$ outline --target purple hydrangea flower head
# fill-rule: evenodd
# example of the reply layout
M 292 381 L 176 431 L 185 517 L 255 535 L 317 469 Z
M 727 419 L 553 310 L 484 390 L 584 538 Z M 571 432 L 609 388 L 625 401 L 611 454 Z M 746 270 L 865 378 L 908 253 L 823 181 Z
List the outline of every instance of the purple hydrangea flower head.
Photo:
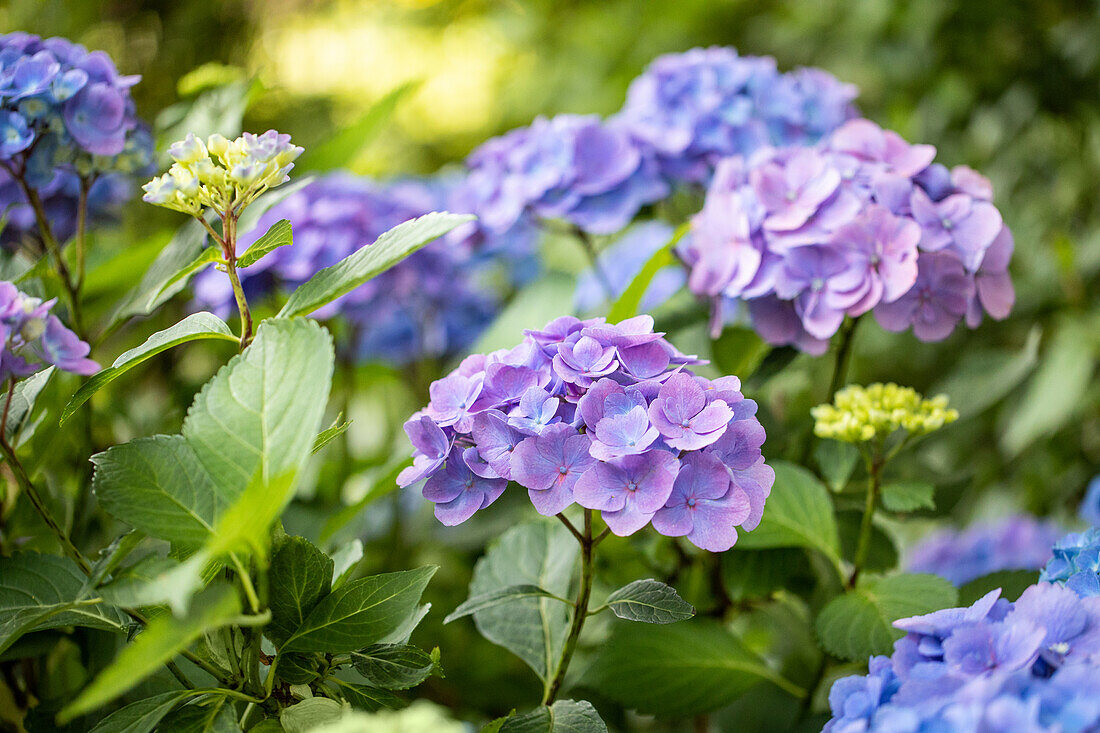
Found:
M 610 531 L 629 535 L 649 524 L 671 536 L 683 536 L 707 550 L 729 549 L 737 537 L 737 527 L 749 532 L 759 524 L 775 476 L 760 454 L 765 432 L 756 418 L 756 403 L 743 397 L 737 377 L 723 377 L 713 381 L 693 375 L 688 367 L 698 360 L 681 353 L 658 333 L 650 316 L 639 316 L 614 324 L 565 316 L 527 334 L 518 347 L 465 358 L 454 372 L 430 385 L 431 403 L 409 421 L 406 428 L 414 448 L 414 466 L 402 474 L 402 485 L 440 473 L 442 466 L 461 459 L 453 481 L 469 480 L 467 472 L 481 478 L 511 480 L 526 489 L 537 512 L 554 516 L 575 504 L 600 512 Z M 445 503 L 460 498 L 452 480 L 428 498 Z M 485 505 L 464 497 L 462 511 Z
M 706 185 L 720 159 L 738 155 L 746 156 L 765 146 L 810 145 L 856 114 L 853 104 L 856 89 L 817 69 L 801 69 L 785 74 L 779 73 L 774 59 L 738 55 L 733 48 L 715 47 L 660 56 L 630 85 L 625 105 L 617 117 L 634 135 L 656 149 L 661 171 L 673 181 Z
M 1094 527 L 1085 532 L 1068 534 L 1053 545 L 1053 557 L 1040 574 L 1040 580 L 1064 585 L 1083 597 L 1100 597 L 1100 527 Z
M 471 470 L 460 449 L 456 447 L 452 451 L 442 471 L 438 471 L 428 478 L 423 489 L 424 497 L 435 503 L 435 515 L 444 525 L 453 526 L 464 522 L 478 510 L 487 507 L 502 494 L 507 484 L 506 480 L 498 478 L 483 478 Z
M 0 383 L 29 376 L 51 364 L 61 370 L 84 376 L 90 375 L 99 370 L 99 365 L 87 357 L 91 347 L 61 323 L 58 318 L 49 312 L 56 301 L 42 301 L 22 293 L 10 282 L 0 280 Z
M 1029 515 L 1013 515 L 1000 520 L 978 523 L 963 530 L 943 529 L 931 533 L 915 545 L 907 554 L 906 568 L 911 572 L 928 573 L 940 575 L 958 586 L 992 573 L 1013 570 L 1040 570 L 1051 558 L 1051 547 L 1064 532 L 1056 523 L 1037 519 Z
M 766 148 L 746 158 L 730 158 L 719 163 L 702 210 L 692 220 L 691 237 L 680 246 L 680 256 L 690 269 L 689 289 L 715 302 L 712 330 L 719 333 L 727 313 L 735 315 L 742 309 L 724 306 L 724 301 L 746 301 L 753 326 L 768 343 L 793 346 L 813 354 L 822 354 L 843 320 L 873 310 L 882 327 L 895 332 L 912 328 L 917 338 L 928 341 L 945 339 L 963 319 L 976 328 L 985 312 L 997 319 L 1006 317 L 1015 299 L 1007 267 L 1012 254 L 1012 237 L 992 203 L 990 182 L 969 168 L 947 169 L 932 162 L 936 151 L 931 146 L 914 145 L 866 120 L 849 120 L 813 147 Z

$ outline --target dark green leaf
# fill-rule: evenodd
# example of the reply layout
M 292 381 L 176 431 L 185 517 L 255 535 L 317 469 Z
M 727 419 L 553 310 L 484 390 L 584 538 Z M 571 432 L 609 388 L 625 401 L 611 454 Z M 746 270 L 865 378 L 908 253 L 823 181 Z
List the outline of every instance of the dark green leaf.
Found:
M 463 617 L 501 604 L 508 603 L 525 598 L 555 598 L 554 594 L 536 586 L 528 584 L 521 584 L 502 588 L 486 593 L 471 597 L 461 604 L 443 620 L 445 624 Z
M 255 263 L 271 252 L 280 247 L 292 244 L 293 240 L 291 223 L 284 218 L 272 225 L 265 234 L 258 239 L 244 252 L 238 256 L 236 264 L 237 268 L 246 268 Z
M 723 575 L 728 593 L 733 600 L 742 600 L 765 597 L 784 587 L 810 587 L 813 582 L 813 574 L 806 561 L 805 551 L 799 548 L 778 548 L 762 550 L 747 550 L 736 546 L 733 550 L 722 554 Z
M 279 679 L 289 684 L 308 684 L 319 677 L 318 663 L 316 655 L 280 654 L 276 672 Z
M 183 690 L 163 693 L 129 704 L 100 720 L 90 733 L 150 733 L 167 714 L 189 697 L 195 695 L 195 691 Z
M 437 568 L 432 565 L 420 569 L 371 576 L 347 583 L 321 600 L 308 615 L 302 624 L 283 646 L 282 651 L 337 653 L 355 651 L 377 642 L 401 626 L 416 609 L 424 589 Z
M 171 716 L 157 728 L 157 733 L 240 733 L 241 729 L 238 725 L 233 704 L 225 697 L 212 695 L 206 700 L 186 705 L 174 711 Z
M 597 649 L 595 658 L 583 681 L 590 683 L 603 694 L 625 706 L 647 714 L 672 717 L 687 717 L 723 708 L 758 683 L 768 681 L 779 684 L 792 693 L 802 692 L 772 671 L 732 633 L 716 623 L 695 620 L 680 624 L 652 627 L 629 624 L 614 624 L 610 638 Z
M 667 624 L 688 619 L 695 615 L 695 609 L 680 597 L 674 589 L 664 583 L 651 579 L 635 581 L 615 591 L 608 597 L 606 604 L 617 617 L 628 620 L 654 624 Z
M 1017 600 L 1024 590 L 1036 582 L 1036 572 L 1032 570 L 1006 570 L 989 574 L 973 580 L 959 587 L 959 606 L 969 606 L 993 590 L 998 588 L 1002 590 L 1001 596 L 1011 601 Z
M 820 611 L 815 626 L 818 636 L 826 650 L 833 655 L 863 663 L 869 656 L 890 653 L 893 643 L 904 634 L 891 626 L 895 620 L 928 613 L 957 605 L 958 592 L 948 581 L 937 576 L 924 574 L 900 574 L 881 578 L 868 578 L 860 582 L 857 588 L 833 599 Z
M 361 285 L 427 244 L 449 232 L 459 225 L 474 219 L 472 215 L 459 215 L 442 212 L 433 212 L 399 225 L 385 233 L 372 244 L 361 248 L 337 264 L 319 271 L 305 283 L 292 292 L 278 315 L 283 318 L 307 315 Z
M 882 488 L 882 503 L 887 510 L 895 512 L 910 512 L 922 509 L 935 509 L 934 497 L 935 488 L 931 483 L 920 481 L 903 481 L 888 484 Z
M 512 716 L 504 720 L 499 733 L 607 733 L 607 728 L 592 705 L 586 701 L 560 700 L 549 706 L 542 706 L 528 713 Z
M 279 648 L 290 638 L 321 599 L 330 593 L 333 574 L 334 561 L 303 537 L 285 537 L 276 543 L 272 557 L 269 573 L 270 583 L 270 598 L 269 603 L 272 613 L 272 620 L 264 633 Z
M 836 559 L 840 551 L 833 505 L 827 489 L 806 469 L 788 462 L 778 461 L 771 464 L 775 471 L 775 481 L 767 501 L 767 507 L 760 525 L 753 531 L 739 534 L 738 546 L 744 548 L 807 547 L 818 549 L 832 559 Z
M 678 227 L 670 240 L 653 254 L 608 311 L 607 322 L 616 323 L 637 315 L 643 298 L 654 278 L 664 267 L 676 263 L 672 253 L 676 245 L 689 230 L 690 225 L 686 223 Z
M 750 328 L 735 326 L 726 326 L 717 340 L 711 341 L 711 357 L 721 374 L 736 375 L 744 379 L 753 374 L 771 350 L 771 346 L 765 342 Z
M 872 572 L 884 572 L 896 568 L 900 559 L 895 541 L 884 527 L 875 521 L 872 525 L 868 556 L 863 569 Z M 839 511 L 837 515 L 838 529 L 841 541 L 842 557 L 849 562 L 853 562 L 857 551 L 862 522 L 862 511 Z
M 814 457 L 822 476 L 831 490 L 835 492 L 840 492 L 845 488 L 860 458 L 858 449 L 850 443 L 833 440 L 820 440 L 814 450 Z
M 160 605 L 167 602 L 173 591 L 172 584 L 174 572 L 179 566 L 178 562 L 170 558 L 151 555 L 142 559 L 133 566 L 120 573 L 108 583 L 99 587 L 98 592 L 106 601 L 120 607 L 136 608 L 147 606 Z
M 334 677 L 329 679 L 336 684 L 339 694 L 353 707 L 370 712 L 374 712 L 384 709 L 396 709 L 404 706 L 404 701 L 392 692 L 387 690 L 366 685 L 350 683 L 338 678 Z
M 354 667 L 366 680 L 372 686 L 389 690 L 405 690 L 420 684 L 432 673 L 436 666 L 435 662 L 429 654 L 414 646 L 395 644 L 377 644 L 350 655 Z
M 200 339 L 216 339 L 236 343 L 238 339 L 221 319 L 211 313 L 199 312 L 188 316 L 173 326 L 150 336 L 143 344 L 120 355 L 110 367 L 99 372 L 86 381 L 74 395 L 62 411 L 60 422 L 65 423 L 78 408 L 99 390 L 122 375 L 155 355 L 181 344 Z

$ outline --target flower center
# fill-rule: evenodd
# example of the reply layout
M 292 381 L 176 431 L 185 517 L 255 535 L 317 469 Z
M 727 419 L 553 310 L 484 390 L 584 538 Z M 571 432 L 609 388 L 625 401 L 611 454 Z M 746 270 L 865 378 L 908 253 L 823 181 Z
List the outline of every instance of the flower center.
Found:
M 630 481 L 627 485 L 627 490 L 633 492 L 637 490 L 637 486 L 636 482 L 632 481 Z
M 954 224 L 950 219 L 945 218 L 941 219 L 941 227 L 948 231 L 952 231 Z
M 695 507 L 696 503 L 696 498 L 692 497 L 687 499 L 687 506 L 690 507 Z
M 474 482 L 472 478 L 467 478 L 464 482 L 464 484 L 467 489 L 471 489 L 473 486 Z
M 785 197 L 788 202 L 793 203 L 797 198 L 797 192 L 793 190 L 788 190 L 785 195 Z
M 681 428 L 686 428 L 690 427 L 690 420 L 688 419 L 684 419 L 680 424 Z
M 563 465 L 558 468 L 560 476 L 561 475 L 566 475 L 569 471 L 568 467 L 564 465 Z
M 823 278 L 818 277 L 813 279 L 811 283 L 811 288 L 815 291 L 819 291 L 823 289 L 825 283 Z

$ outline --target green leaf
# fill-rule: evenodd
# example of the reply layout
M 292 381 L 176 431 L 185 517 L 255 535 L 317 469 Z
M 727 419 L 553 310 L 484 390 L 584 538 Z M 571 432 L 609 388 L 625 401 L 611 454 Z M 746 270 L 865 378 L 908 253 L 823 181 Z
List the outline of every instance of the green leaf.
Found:
M 432 673 L 437 665 L 429 654 L 414 646 L 398 644 L 377 644 L 351 654 L 352 665 L 367 681 L 371 686 L 389 690 L 405 690 L 420 684 Z
M 404 701 L 392 692 L 367 685 L 350 683 L 337 677 L 330 677 L 329 680 L 337 685 L 337 690 L 347 703 L 358 709 L 374 712 L 385 709 L 396 709 L 405 705 Z
M 952 584 L 939 576 L 924 574 L 901 574 L 878 578 L 872 577 L 860 582 L 855 589 L 833 599 L 820 612 L 814 626 L 824 648 L 833 655 L 862 663 L 870 656 L 890 653 L 893 643 L 904 634 L 891 625 L 897 620 L 955 606 L 958 600 L 958 592 Z
M 109 320 L 110 325 L 135 315 L 148 315 L 186 286 L 186 277 L 180 277 L 179 273 L 192 265 L 203 254 L 207 233 L 198 221 L 190 221 L 181 227 L 153 262 L 139 282 L 121 301 Z
M 755 685 L 766 680 L 779 684 L 795 695 L 803 692 L 765 666 L 764 661 L 751 652 L 737 636 L 715 623 L 698 619 L 680 624 L 650 627 L 633 624 L 615 624 L 611 636 L 597 649 L 594 661 L 582 680 L 616 702 L 642 713 L 670 717 L 687 717 L 716 710 L 727 705 Z
M 540 329 L 562 313 L 563 304 L 571 303 L 576 287 L 576 278 L 551 271 L 525 287 L 502 309 L 493 322 L 482 334 L 471 353 L 489 353 L 498 349 L 514 347 L 521 338 L 525 329 Z
M 341 653 L 358 650 L 378 641 L 401 626 L 416 609 L 424 589 L 437 568 L 432 565 L 413 570 L 376 575 L 349 582 L 322 599 L 311 611 L 300 626 L 282 647 L 280 651 Z
M 99 707 L 131 689 L 166 662 L 172 659 L 207 632 L 234 622 L 240 614 L 240 603 L 235 591 L 228 587 L 210 588 L 201 600 L 197 600 L 191 613 L 182 619 L 169 614 L 162 614 L 153 618 L 141 633 L 115 657 L 114 661 L 95 678 L 70 705 L 66 706 L 58 716 L 60 722 L 64 723 Z
M 323 697 L 312 697 L 290 706 L 282 709 L 279 714 L 279 720 L 286 733 L 305 733 L 319 727 L 339 720 L 343 714 L 343 706 L 337 701 Z
M 276 672 L 278 678 L 286 683 L 298 685 L 310 683 L 321 675 L 318 666 L 318 655 L 300 655 L 291 653 L 289 654 L 280 654 Z
M 350 125 L 344 127 L 318 145 L 308 148 L 299 160 L 297 166 L 305 170 L 325 171 L 349 167 L 349 163 L 378 136 L 392 117 L 398 105 L 419 88 L 421 82 L 414 80 L 405 83 L 397 87 L 372 104 L 366 113 L 358 120 Z
M 265 630 L 265 634 L 277 647 L 281 647 L 294 633 L 321 599 L 330 593 L 334 561 L 303 537 L 286 537 L 276 543 L 269 570 L 270 594 L 269 605 L 272 612 L 272 622 Z
M 104 717 L 89 733 L 150 733 L 170 711 L 188 698 L 199 693 L 189 690 L 176 691 L 159 694 L 130 704 Z
M 686 235 L 690 228 L 690 223 L 685 223 L 677 228 L 670 240 L 653 254 L 608 311 L 607 320 L 613 324 L 637 315 L 643 298 L 654 278 L 661 269 L 675 263 L 673 251 L 677 243 Z
M 648 579 L 635 581 L 613 592 L 607 599 L 606 604 L 617 617 L 628 620 L 654 624 L 667 624 L 688 619 L 695 615 L 695 609 L 680 597 L 675 589 L 657 580 Z
M 903 481 L 888 484 L 882 488 L 882 499 L 883 505 L 887 510 L 895 512 L 910 512 L 922 509 L 935 509 L 934 497 L 935 488 L 931 483 L 920 481 Z
M 307 315 L 361 285 L 427 244 L 462 224 L 474 219 L 473 215 L 458 215 L 445 212 L 433 212 L 399 225 L 380 236 L 373 244 L 362 247 L 337 264 L 321 270 L 291 293 L 278 315 L 283 318 Z
M 172 582 L 176 577 L 176 572 L 181 564 L 170 558 L 151 555 L 142 559 L 133 566 L 120 573 L 110 582 L 98 588 L 99 594 L 108 602 L 120 607 L 138 608 L 148 606 L 160 605 L 169 601 L 177 589 Z
M 521 584 L 502 588 L 486 593 L 470 597 L 444 619 L 444 625 L 465 616 L 502 604 L 525 598 L 537 598 L 541 597 L 552 598 L 565 602 L 564 600 L 545 590 L 536 586 L 528 584 Z
M 1036 582 L 1036 572 L 1032 570 L 1004 570 L 985 575 L 966 583 L 959 588 L 959 596 L 958 605 L 962 607 L 971 605 L 991 591 L 998 588 L 1002 590 L 1002 597 L 1014 602 L 1027 588 Z
M 221 319 L 211 313 L 199 312 L 188 316 L 178 323 L 149 337 L 143 344 L 120 355 L 110 367 L 95 374 L 80 387 L 62 411 L 60 422 L 64 423 L 75 413 L 77 409 L 99 390 L 131 369 L 163 351 L 194 340 L 215 339 L 236 343 L 238 339 Z
M 1010 417 L 1001 434 L 1000 444 L 1003 451 L 1012 458 L 1038 438 L 1054 433 L 1082 410 L 1087 402 L 1082 398 L 1091 383 L 1096 364 L 1095 333 L 1083 323 L 1067 320 L 1057 330 L 1042 357 L 1039 365 L 1020 402 L 1010 413 Z
M 516 526 L 506 531 L 475 565 L 469 591 L 471 597 L 477 597 L 517 585 L 533 585 L 561 597 L 568 596 L 579 549 L 574 537 L 560 524 L 540 521 Z M 552 598 L 525 597 L 475 612 L 474 619 L 478 630 L 488 640 L 506 648 L 521 658 L 545 681 L 553 673 L 560 656 L 570 620 L 570 607 Z
M 756 529 L 739 535 L 738 546 L 743 548 L 808 547 L 819 550 L 835 561 L 840 553 L 836 521 L 832 502 L 827 489 L 806 469 L 788 462 L 778 461 L 771 464 L 775 471 L 775 479 L 761 523 Z
M 85 577 L 69 558 L 25 551 L 8 558 L 0 558 L 0 652 L 6 650 L 25 633 L 36 630 L 73 626 L 81 626 L 122 632 L 127 623 L 116 609 L 89 600 L 84 594 Z
M 899 553 L 894 539 L 886 527 L 881 523 L 876 521 L 872 525 L 868 555 L 863 570 L 876 573 L 881 573 L 892 570 L 897 567 L 899 560 Z M 841 542 L 842 557 L 849 562 L 854 562 L 858 547 L 863 515 L 862 511 L 843 510 L 837 513 L 838 530 Z
M 7 421 L 4 427 L 5 435 L 9 441 L 13 440 L 27 424 L 38 396 L 48 383 L 55 371 L 55 367 L 51 366 L 31 376 L 16 382 L 11 398 Z
M 828 487 L 835 492 L 840 492 L 845 488 L 860 458 L 859 451 L 855 446 L 849 443 L 835 440 L 820 440 L 814 450 L 814 459 Z
M 765 342 L 750 328 L 735 326 L 726 326 L 719 337 L 711 342 L 711 358 L 722 374 L 736 375 L 743 379 L 753 374 L 771 350 L 771 346 Z
M 238 725 L 233 706 L 225 697 L 213 696 L 198 702 L 186 705 L 178 709 L 156 729 L 158 733 L 240 733 L 241 729 Z
M 727 591 L 734 601 L 765 597 L 785 587 L 811 587 L 814 581 L 813 572 L 809 569 L 804 549 L 797 548 L 779 548 L 760 550 L 741 549 L 739 542 L 732 550 L 722 554 L 723 576 Z
M 351 423 L 350 421 L 341 421 L 342 415 L 340 415 L 331 426 L 317 435 L 311 449 L 311 454 L 316 454 L 348 429 Z
M 227 504 L 228 499 L 203 467 L 189 442 L 181 435 L 167 436 L 161 435 L 136 440 L 110 448 L 106 452 L 94 455 L 91 460 L 95 467 L 92 486 L 101 507 L 110 515 L 150 536 L 189 547 L 198 547 L 210 537 L 217 517 Z
M 333 552 L 332 587 L 337 588 L 341 586 L 358 564 L 364 555 L 362 540 L 355 539 L 345 543 Z
M 549 706 L 542 706 L 528 713 L 507 718 L 499 728 L 500 733 L 607 733 L 607 728 L 592 705 L 586 701 L 560 700 Z
M 236 264 L 237 268 L 246 268 L 257 262 L 265 256 L 276 249 L 293 243 L 292 228 L 289 220 L 283 219 L 272 225 L 265 234 L 258 239 L 244 252 L 238 256 Z

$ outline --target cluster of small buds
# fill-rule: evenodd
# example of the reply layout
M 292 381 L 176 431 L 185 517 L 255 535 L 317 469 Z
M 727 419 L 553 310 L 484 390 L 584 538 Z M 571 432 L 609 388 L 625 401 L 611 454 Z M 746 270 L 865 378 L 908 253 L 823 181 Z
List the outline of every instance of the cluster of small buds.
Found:
M 142 187 L 146 192 L 142 199 L 146 202 L 197 216 L 207 207 L 217 213 L 238 213 L 264 191 L 286 182 L 294 162 L 304 149 L 291 144 L 289 135 L 270 130 L 260 135 L 246 133 L 232 141 L 218 134 L 211 135 L 205 143 L 193 134 L 169 147 L 168 152 L 174 162 L 166 173 L 153 179 Z
M 1041 582 L 1029 587 L 1014 604 L 1001 597 L 997 589 L 967 608 L 953 608 L 895 622 L 894 626 L 907 634 L 895 643 L 893 656 L 871 658 L 868 675 L 843 677 L 835 682 L 828 697 L 833 716 L 823 730 L 828 733 L 959 731 L 969 733 L 986 731 L 1083 732 L 1100 730 L 1100 597 L 1083 598 L 1059 585 Z
M 414 448 L 414 463 L 398 477 L 402 487 L 427 478 L 422 494 L 436 504 L 435 515 L 446 525 L 456 525 L 497 500 L 511 480 L 525 488 L 537 512 L 551 517 L 575 504 L 600 512 L 611 533 L 628 536 L 650 524 L 665 536 L 682 536 L 706 551 L 724 551 L 736 543 L 738 526 L 748 532 L 759 524 L 775 475 L 760 453 L 766 435 L 755 415 L 757 405 L 742 395 L 738 378 L 729 376 L 712 381 L 693 375 L 685 366 L 699 361 L 679 352 L 654 329 L 652 317 L 640 316 L 612 325 L 601 319 L 580 320 L 566 315 L 537 331 L 528 331 L 523 342 L 513 349 L 467 357 L 454 372 L 430 385 L 431 402 L 404 425 Z
M 1083 597 L 1100 597 L 1100 527 L 1094 527 L 1085 532 L 1069 534 L 1053 545 L 1053 557 L 1043 570 L 1040 579 L 1044 581 L 1063 584 Z
M 49 313 L 56 300 L 43 301 L 20 292 L 11 282 L 0 281 L 0 377 L 0 384 L 6 384 L 9 379 L 21 379 L 42 370 L 48 364 L 67 372 L 87 376 L 99 370 L 99 364 L 87 358 L 91 347 L 61 323 L 58 317 Z
M 853 384 L 838 391 L 832 404 L 823 404 L 812 408 L 811 413 L 815 419 L 814 433 L 819 437 L 854 443 L 861 443 L 885 439 L 900 429 L 915 437 L 935 431 L 959 418 L 957 411 L 948 407 L 948 399 L 944 394 L 926 400 L 912 388 L 898 386 L 893 383 L 876 383 L 865 387 Z

